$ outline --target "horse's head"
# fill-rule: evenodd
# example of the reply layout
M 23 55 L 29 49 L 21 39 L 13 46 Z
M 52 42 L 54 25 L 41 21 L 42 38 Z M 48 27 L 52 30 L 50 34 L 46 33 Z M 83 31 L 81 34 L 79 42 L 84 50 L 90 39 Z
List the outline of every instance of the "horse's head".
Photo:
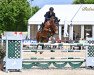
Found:
M 58 33 L 56 32 L 58 28 L 55 22 L 55 17 L 52 16 L 50 19 L 50 28 L 54 33 Z
M 50 21 L 51 26 L 52 25 L 54 24 L 58 26 L 59 26 L 60 19 L 59 19 L 56 17 L 52 16 L 49 21 Z
M 50 21 L 50 24 L 54 24 L 55 22 L 55 18 L 56 17 L 52 16 L 49 21 Z
M 55 18 L 52 16 L 45 24 L 43 30 L 49 32 L 51 32 L 53 34 L 57 33 L 57 31 L 58 27 L 57 27 L 55 22 Z

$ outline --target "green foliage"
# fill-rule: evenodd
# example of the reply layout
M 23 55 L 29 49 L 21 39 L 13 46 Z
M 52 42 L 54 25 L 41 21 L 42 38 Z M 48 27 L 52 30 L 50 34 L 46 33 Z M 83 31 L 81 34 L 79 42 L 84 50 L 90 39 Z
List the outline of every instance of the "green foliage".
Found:
M 74 4 L 94 4 L 94 0 L 74 0 L 73 3 Z
M 74 4 L 84 4 L 84 0 L 74 0 L 73 3 Z
M 32 15 L 34 15 L 40 8 L 37 6 L 33 7 L 32 8 Z
M 27 29 L 27 20 L 30 18 L 31 14 L 31 8 L 27 0 L 0 0 L 0 30 L 5 31 L 26 31 Z

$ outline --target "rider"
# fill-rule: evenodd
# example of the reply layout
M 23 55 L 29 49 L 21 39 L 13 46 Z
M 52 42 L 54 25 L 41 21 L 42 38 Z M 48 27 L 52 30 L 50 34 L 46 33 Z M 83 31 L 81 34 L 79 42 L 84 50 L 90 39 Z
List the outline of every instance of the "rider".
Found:
M 48 12 L 46 12 L 45 16 L 44 14 L 45 20 L 46 23 L 52 16 L 55 17 L 54 8 L 52 7 L 50 7 Z
M 59 22 L 61 20 L 57 20 L 59 19 L 55 16 L 54 9 L 53 7 L 50 7 L 48 12 L 46 12 L 45 16 L 44 14 L 45 19 L 44 23 L 48 21 L 51 17 L 54 17 L 55 19 L 55 21 Z M 44 26 L 44 25 L 42 22 L 42 30 Z

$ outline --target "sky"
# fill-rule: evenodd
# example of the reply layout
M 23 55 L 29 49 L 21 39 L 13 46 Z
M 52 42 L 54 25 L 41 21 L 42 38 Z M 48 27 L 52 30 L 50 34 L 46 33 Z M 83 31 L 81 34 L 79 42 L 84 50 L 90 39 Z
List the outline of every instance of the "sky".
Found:
M 31 3 L 31 0 L 29 0 L 30 4 L 34 5 L 32 6 L 37 6 L 42 7 L 47 4 L 70 4 L 74 1 L 72 0 L 33 0 Z

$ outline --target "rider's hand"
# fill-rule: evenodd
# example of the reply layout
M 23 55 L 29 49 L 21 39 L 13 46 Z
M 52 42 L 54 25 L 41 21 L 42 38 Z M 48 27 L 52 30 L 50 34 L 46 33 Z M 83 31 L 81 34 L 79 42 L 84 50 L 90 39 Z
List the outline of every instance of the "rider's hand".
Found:
M 60 19 L 57 21 L 60 22 Z

